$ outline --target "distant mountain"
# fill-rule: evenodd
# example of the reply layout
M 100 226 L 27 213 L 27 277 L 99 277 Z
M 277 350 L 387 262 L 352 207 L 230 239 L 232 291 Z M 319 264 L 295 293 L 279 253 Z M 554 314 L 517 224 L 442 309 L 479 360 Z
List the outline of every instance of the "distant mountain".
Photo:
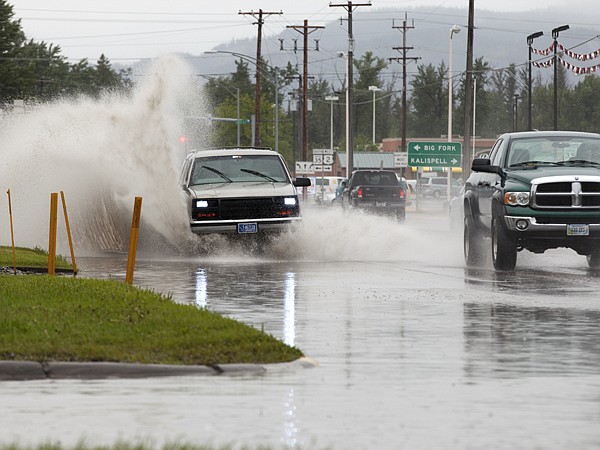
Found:
M 407 56 L 420 58 L 417 64 L 432 64 L 436 66 L 443 61 L 448 65 L 450 28 L 456 23 L 464 29 L 453 37 L 453 69 L 455 73 L 465 70 L 468 13 L 467 9 L 445 8 L 417 8 L 406 11 L 398 9 L 373 9 L 368 11 L 361 9 L 354 14 L 355 58 L 360 58 L 368 49 L 378 57 L 386 59 L 402 56 L 394 47 L 402 47 L 403 33 L 397 27 L 401 27 L 406 14 L 410 28 L 406 36 L 406 46 L 413 47 Z M 559 42 L 576 52 L 585 54 L 600 49 L 600 40 L 593 38 L 600 35 L 600 10 L 587 11 L 571 7 L 568 12 L 548 9 L 524 12 L 502 13 L 487 11 L 477 11 L 475 15 L 474 58 L 482 57 L 494 68 L 503 68 L 512 63 L 526 66 L 528 59 L 527 35 L 537 31 L 544 31 L 544 36 L 534 41 L 534 48 L 545 49 L 552 45 L 551 29 L 569 23 L 570 29 L 560 34 Z M 326 79 L 339 86 L 345 74 L 345 62 L 336 56 L 338 52 L 348 50 L 346 21 L 337 20 L 326 24 L 324 29 L 310 35 L 310 46 L 313 50 L 318 45 L 319 51 L 311 50 L 309 54 L 310 73 L 313 77 Z M 296 38 L 298 47 L 302 44 L 301 35 L 293 30 L 288 30 L 278 35 L 263 35 L 263 58 L 272 66 L 285 67 L 289 61 L 302 69 L 302 51 L 290 51 Z M 235 70 L 235 57 L 227 54 L 203 55 L 184 54 L 195 72 L 205 76 L 226 75 Z M 256 39 L 231 40 L 216 47 L 215 51 L 234 52 L 256 57 Z M 402 70 L 401 64 L 392 62 L 386 71 L 387 82 L 400 75 Z M 580 62 L 573 61 L 576 65 L 587 66 L 600 64 L 600 58 L 594 61 Z M 551 77 L 552 69 L 533 69 L 541 72 L 543 76 Z M 133 67 L 135 72 L 142 72 L 145 65 L 141 62 Z M 416 67 L 413 63 L 408 70 L 413 73 Z M 282 44 L 285 50 L 279 50 Z

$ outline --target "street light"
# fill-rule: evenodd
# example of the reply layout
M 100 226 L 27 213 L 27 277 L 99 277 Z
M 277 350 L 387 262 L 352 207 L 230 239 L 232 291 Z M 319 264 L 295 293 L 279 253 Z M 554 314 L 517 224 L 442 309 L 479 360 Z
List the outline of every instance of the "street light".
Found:
M 339 100 L 339 96 L 326 96 L 325 99 L 326 101 L 330 101 L 330 148 L 332 151 L 334 147 L 333 144 L 334 135 L 333 132 L 333 108 L 334 102 Z
M 514 94 L 514 108 L 513 106 L 514 116 L 513 131 L 518 131 L 518 102 L 520 98 L 520 94 Z
M 226 84 L 230 84 L 235 87 L 236 91 L 236 97 L 237 115 L 236 119 L 232 119 L 221 118 L 220 120 L 232 121 L 233 120 L 236 122 L 237 140 L 236 138 L 237 147 L 240 147 L 240 126 L 241 122 L 240 113 L 240 88 L 236 87 L 231 83 L 224 82 L 223 80 L 218 80 L 225 88 L 229 93 L 232 93 Z M 207 79 L 215 79 L 205 75 L 198 75 Z
M 275 85 L 275 151 L 279 153 L 279 75 L 278 68 L 274 68 L 270 66 L 262 61 L 270 69 L 275 71 L 274 83 Z M 205 52 L 205 54 L 229 54 L 240 58 L 250 62 L 255 65 L 258 71 L 260 66 L 259 65 L 256 58 L 248 55 L 236 52 L 220 50 L 210 50 Z M 261 108 L 258 104 L 254 108 Z M 257 122 L 256 124 L 257 128 L 259 125 Z
M 527 36 L 527 42 L 529 49 L 529 56 L 528 79 L 528 130 L 533 130 L 532 123 L 532 49 L 533 39 L 543 36 L 543 32 L 539 31 Z
M 346 178 L 349 179 L 352 174 L 353 168 L 353 146 L 351 130 L 352 102 L 352 96 L 349 84 L 350 80 L 349 69 L 351 63 L 349 60 L 349 55 L 342 51 L 338 51 L 336 55 L 340 58 L 343 58 L 347 60 L 345 77 L 346 91 L 346 167 Z
M 376 127 L 375 114 L 375 103 L 376 97 L 375 99 L 376 92 L 381 90 L 376 86 L 369 86 L 368 89 L 373 92 L 373 110 L 372 119 L 373 123 L 372 132 L 372 141 L 374 145 L 375 143 L 375 131 Z
M 552 29 L 552 37 L 554 41 L 554 82 L 554 103 L 553 107 L 554 115 L 554 130 L 556 131 L 558 128 L 558 110 L 557 83 L 558 65 L 557 48 L 558 44 L 557 39 L 560 32 L 568 30 L 570 28 L 568 24 Z
M 449 47 L 449 60 L 448 83 L 448 125 L 447 138 L 448 142 L 452 142 L 452 120 L 453 98 L 453 85 L 452 62 L 452 51 L 453 35 L 457 34 L 461 31 L 461 27 L 458 25 L 453 25 L 450 30 Z M 451 192 L 451 168 L 448 168 L 447 193 L 447 199 L 450 200 Z

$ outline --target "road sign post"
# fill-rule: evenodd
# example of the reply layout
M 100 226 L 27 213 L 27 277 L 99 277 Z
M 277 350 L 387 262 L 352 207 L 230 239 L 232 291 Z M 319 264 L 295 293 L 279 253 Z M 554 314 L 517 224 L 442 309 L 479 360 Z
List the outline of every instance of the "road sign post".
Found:
M 320 188 L 321 192 L 321 199 L 324 200 L 324 171 L 332 172 L 332 165 L 334 161 L 334 152 L 333 147 L 329 149 L 313 149 L 313 167 L 315 172 L 321 172 L 321 184 Z M 315 187 L 315 193 L 317 193 L 316 185 Z

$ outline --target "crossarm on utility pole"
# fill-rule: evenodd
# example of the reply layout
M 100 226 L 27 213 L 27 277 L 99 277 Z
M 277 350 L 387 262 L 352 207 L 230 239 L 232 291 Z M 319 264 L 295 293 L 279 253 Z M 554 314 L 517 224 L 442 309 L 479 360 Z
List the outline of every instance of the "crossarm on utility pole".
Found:
M 260 147 L 260 110 L 261 88 L 261 64 L 262 26 L 264 24 L 264 20 L 263 16 L 275 15 L 281 15 L 283 11 L 275 12 L 266 12 L 260 9 L 257 13 L 253 11 L 245 12 L 239 11 L 239 15 L 250 15 L 258 21 L 253 24 L 258 25 L 257 47 L 256 66 L 255 104 L 255 145 Z

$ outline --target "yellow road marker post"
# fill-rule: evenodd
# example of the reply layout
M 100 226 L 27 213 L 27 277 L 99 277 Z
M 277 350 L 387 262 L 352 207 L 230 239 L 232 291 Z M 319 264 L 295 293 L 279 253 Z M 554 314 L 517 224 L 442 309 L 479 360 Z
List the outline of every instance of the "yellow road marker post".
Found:
M 126 279 L 126 283 L 131 284 L 133 283 L 133 276 L 135 264 L 136 253 L 140 222 L 142 201 L 142 197 L 135 197 L 134 208 L 132 222 L 132 226 L 131 230 L 129 248 L 127 268 Z
M 62 204 L 65 223 L 68 239 L 70 249 L 71 259 L 73 267 L 73 274 L 76 275 L 77 273 L 77 268 L 75 258 L 73 245 L 68 216 L 67 210 L 64 193 L 63 191 L 60 191 L 61 201 Z
M 10 189 L 7 190 L 8 199 L 9 213 L 9 217 L 11 236 L 12 249 L 13 265 L 14 274 L 16 275 L 17 272 L 16 267 L 16 256 L 15 252 L 14 233 L 13 225 L 12 212 L 11 200 Z
M 55 275 L 56 267 L 56 251 L 57 229 L 57 221 L 58 199 L 58 193 L 51 193 L 50 210 L 49 238 L 48 253 L 48 275 L 51 276 Z

